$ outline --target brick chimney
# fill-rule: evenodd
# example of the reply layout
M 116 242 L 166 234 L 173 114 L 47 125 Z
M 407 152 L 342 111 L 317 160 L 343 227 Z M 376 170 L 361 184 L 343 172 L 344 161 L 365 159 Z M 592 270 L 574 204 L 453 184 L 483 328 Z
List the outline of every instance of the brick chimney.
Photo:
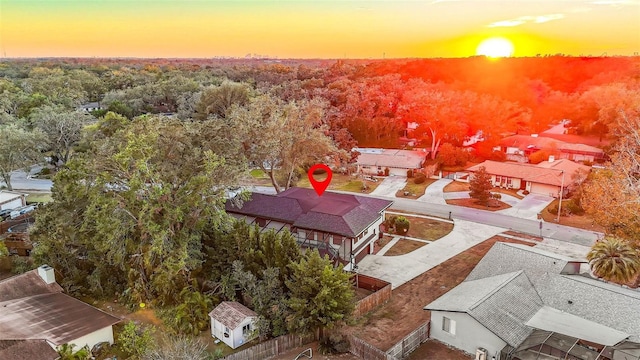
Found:
M 40 277 L 44 280 L 46 284 L 51 284 L 56 282 L 55 278 L 54 269 L 48 265 L 43 265 L 39 267 L 38 268 L 38 273 Z

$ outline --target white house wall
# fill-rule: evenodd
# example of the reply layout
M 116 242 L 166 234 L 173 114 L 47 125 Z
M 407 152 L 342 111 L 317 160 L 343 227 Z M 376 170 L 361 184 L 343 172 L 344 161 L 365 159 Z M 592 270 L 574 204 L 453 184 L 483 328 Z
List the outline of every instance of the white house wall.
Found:
M 225 330 L 225 326 L 220 322 L 217 320 L 212 318 L 211 321 L 211 330 L 212 336 L 220 340 L 230 347 L 233 348 L 233 335 L 231 329 L 229 329 L 229 337 L 225 337 L 224 334 Z
M 537 183 L 532 183 L 531 186 L 530 192 L 536 194 L 546 195 L 547 196 L 558 197 L 560 188 L 559 186 L 550 185 Z
M 87 346 L 91 349 L 97 344 L 103 342 L 107 342 L 112 345 L 114 342 L 113 330 L 112 326 L 108 326 L 73 340 L 72 340 L 67 343 L 75 345 L 74 349 L 78 349 Z
M 254 321 L 254 318 L 247 318 L 234 329 L 232 330 L 233 334 L 231 337 L 234 346 L 232 346 L 234 349 L 243 345 L 247 342 L 253 339 L 254 337 L 245 338 L 242 329 L 245 325 L 250 324 Z M 252 324 L 251 329 L 255 331 Z
M 496 356 L 507 344 L 477 321 L 466 313 L 431 311 L 430 337 L 471 354 L 475 354 L 477 348 L 483 348 L 488 350 L 488 359 L 492 356 Z M 443 316 L 455 321 L 455 334 L 451 334 L 444 331 L 442 327 Z
M 19 208 L 20 207 L 25 205 L 23 202 L 21 197 L 17 197 L 19 198 L 16 198 L 0 204 L 0 210 L 11 209 Z

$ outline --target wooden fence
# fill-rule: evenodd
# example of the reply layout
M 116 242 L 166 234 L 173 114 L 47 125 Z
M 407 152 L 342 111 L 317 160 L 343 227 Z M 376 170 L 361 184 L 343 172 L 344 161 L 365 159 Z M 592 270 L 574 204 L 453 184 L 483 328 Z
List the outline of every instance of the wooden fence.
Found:
M 347 335 L 350 345 L 350 353 L 363 359 L 370 360 L 396 360 L 394 357 L 370 344 L 352 335 Z
M 303 337 L 296 335 L 291 334 L 285 335 L 266 341 L 252 347 L 224 357 L 224 360 L 259 360 L 268 359 L 281 353 L 312 342 L 318 340 L 317 334 L 315 334 Z
M 392 358 L 401 359 L 403 358 L 419 347 L 421 344 L 428 340 L 429 336 L 430 322 L 428 321 L 419 327 L 395 345 L 388 350 L 387 352 Z
M 391 283 L 372 277 L 360 274 L 356 274 L 353 280 L 358 288 L 373 291 L 373 293 L 357 302 L 353 315 L 355 317 L 360 317 L 373 309 L 389 300 L 392 294 L 392 287 Z

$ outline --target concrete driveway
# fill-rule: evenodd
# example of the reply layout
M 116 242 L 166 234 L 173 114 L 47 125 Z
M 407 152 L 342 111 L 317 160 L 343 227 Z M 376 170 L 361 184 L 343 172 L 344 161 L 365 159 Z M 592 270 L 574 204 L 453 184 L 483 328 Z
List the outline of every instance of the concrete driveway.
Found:
M 454 180 L 448 179 L 439 179 L 433 183 L 428 186 L 425 190 L 425 194 L 417 199 L 417 201 L 425 202 L 435 204 L 446 204 L 443 191 L 444 187 Z
M 553 197 L 536 194 L 529 194 L 523 199 L 519 201 L 514 205 L 511 208 L 498 211 L 497 212 L 507 215 L 514 216 L 520 218 L 536 220 L 537 218 L 537 214 L 546 208 L 554 199 Z
M 357 272 L 363 274 L 382 279 L 391 283 L 393 288 L 400 286 L 443 262 L 491 237 L 504 231 L 502 228 L 461 220 L 455 220 L 453 231 L 442 238 L 409 253 L 403 255 L 393 256 L 368 255 L 359 263 Z
M 404 188 L 406 185 L 407 178 L 402 176 L 387 176 L 377 187 L 374 191 L 371 192 L 371 195 L 377 196 L 394 197 L 396 196 L 396 192 Z

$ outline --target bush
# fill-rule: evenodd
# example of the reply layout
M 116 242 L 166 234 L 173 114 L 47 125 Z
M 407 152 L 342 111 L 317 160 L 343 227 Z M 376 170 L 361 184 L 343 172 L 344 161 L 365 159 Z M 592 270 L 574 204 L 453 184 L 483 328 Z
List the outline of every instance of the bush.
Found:
M 502 197 L 503 196 L 499 193 L 492 193 L 491 196 L 494 199 L 500 200 Z
M 345 335 L 339 334 L 331 334 L 331 335 L 320 340 L 318 350 L 322 355 L 328 355 L 339 354 L 349 352 L 350 344 Z
M 407 178 L 412 178 L 414 173 L 413 174 L 413 169 L 409 169 L 408 171 L 407 169 Z
M 388 167 L 384 169 L 384 174 L 385 176 L 389 176 L 390 172 L 390 170 Z
M 120 333 L 118 337 L 118 344 L 122 350 L 122 351 L 135 358 L 139 358 L 149 350 L 153 344 L 153 338 L 152 334 L 154 331 L 153 327 L 144 328 L 144 329 L 136 325 L 133 321 L 129 321 Z
M 405 235 L 408 231 L 410 226 L 410 223 L 408 219 L 407 219 L 403 216 L 400 216 L 396 217 L 394 222 L 395 228 L 397 234 Z
M 584 210 L 577 202 L 572 199 L 571 200 L 564 202 L 563 201 L 563 205 L 566 209 L 566 210 L 572 214 L 578 215 L 582 215 L 584 214 Z
M 426 180 L 426 175 L 425 175 L 422 173 L 416 173 L 415 176 L 414 180 L 413 180 L 415 184 L 420 184 L 425 182 Z

